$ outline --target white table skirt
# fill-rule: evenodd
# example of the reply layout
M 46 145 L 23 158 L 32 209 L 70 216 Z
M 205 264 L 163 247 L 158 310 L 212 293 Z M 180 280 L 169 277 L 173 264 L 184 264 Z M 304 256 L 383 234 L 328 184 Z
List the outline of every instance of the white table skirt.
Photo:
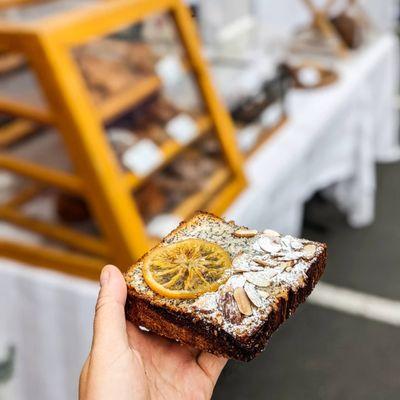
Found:
M 299 231 L 304 201 L 317 189 L 331 187 L 331 194 L 347 213 L 350 222 L 356 226 L 370 222 L 373 217 L 373 208 L 375 184 L 374 165 L 376 160 L 389 160 L 397 157 L 397 124 L 392 108 L 392 97 L 397 80 L 397 41 L 388 34 L 341 65 L 341 79 L 336 86 L 311 92 L 295 92 L 290 99 L 291 119 L 281 132 L 254 156 L 247 167 L 250 185 L 227 214 L 242 223 L 260 228 L 270 226 L 289 232 Z M 8 260 L 0 259 L 0 358 L 4 348 L 10 345 L 16 346 L 16 367 L 13 379 L 6 387 L 0 385 L 0 399 L 26 400 L 71 400 L 76 398 L 79 373 L 90 345 L 93 312 L 97 291 L 97 284 L 36 268 L 20 265 Z
M 33 267 L 25 266 L 0 258 L 0 347 L 16 346 L 15 370 L 12 381 L 7 384 L 8 397 L 2 397 L 4 388 L 0 385 L 0 400 L 71 400 L 77 398 L 77 389 L 80 370 L 90 348 L 93 316 L 98 287 L 96 283 Z

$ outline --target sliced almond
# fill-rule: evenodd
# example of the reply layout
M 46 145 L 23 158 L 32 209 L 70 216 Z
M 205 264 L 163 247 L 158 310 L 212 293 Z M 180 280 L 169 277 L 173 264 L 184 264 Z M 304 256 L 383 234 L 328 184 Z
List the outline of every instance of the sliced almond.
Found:
M 254 285 L 248 282 L 246 282 L 244 286 L 244 289 L 249 299 L 255 306 L 259 308 L 260 307 L 263 305 L 263 300 L 261 296 L 259 294 L 257 290 Z
M 312 259 L 315 255 L 317 249 L 316 245 L 312 244 L 309 244 L 305 245 L 302 251 L 303 256 L 307 259 Z
M 240 312 L 244 315 L 248 316 L 252 315 L 252 311 L 251 304 L 244 289 L 241 287 L 239 287 L 234 290 L 234 298 L 236 302 Z
M 250 238 L 255 236 L 258 232 L 257 230 L 241 229 L 239 229 L 233 233 L 233 236 L 241 238 Z
M 229 285 L 234 289 L 238 287 L 243 287 L 246 281 L 246 279 L 243 274 L 236 274 L 232 276 L 231 276 L 228 281 Z
M 246 255 L 246 254 L 242 253 L 238 255 L 232 260 L 232 268 L 234 273 L 248 272 L 253 271 L 262 271 L 263 269 L 264 268 L 258 266 L 252 265 Z
M 264 290 L 257 290 L 258 293 L 261 298 L 266 299 L 270 297 L 270 293 Z
M 260 238 L 257 242 L 260 248 L 264 251 L 268 253 L 274 254 L 279 252 L 282 248 L 281 244 L 275 241 L 274 238 L 271 238 L 267 236 L 263 236 L 265 237 Z
M 234 269 L 233 272 L 234 274 L 238 274 L 248 272 L 259 272 L 264 270 L 264 267 L 254 265 L 250 265 L 246 267 L 237 268 L 239 269 Z
M 281 238 L 281 244 L 285 247 L 290 250 L 291 248 L 291 240 L 289 236 L 286 236 Z
M 280 237 L 281 235 L 277 232 L 273 230 L 269 229 L 267 229 L 263 231 L 263 234 L 269 237 Z
M 271 278 L 272 278 L 279 272 L 272 270 L 274 269 L 269 269 L 264 271 L 258 272 L 249 272 L 244 274 L 247 281 L 254 284 L 255 285 L 261 287 L 268 287 L 271 283 Z
M 232 268 L 236 270 L 245 266 L 248 264 L 246 255 L 244 253 L 240 253 L 233 258 L 232 263 Z
M 263 266 L 264 267 L 268 267 L 269 265 L 268 261 L 260 258 L 253 258 L 253 261 L 259 265 Z
M 293 260 L 289 260 L 291 261 L 285 261 L 281 263 L 280 264 L 280 268 L 281 266 L 282 270 L 288 271 L 292 270 L 293 267 L 295 263 Z
M 303 243 L 299 240 L 295 239 L 291 241 L 291 245 L 292 249 L 297 250 L 297 251 L 303 249 Z

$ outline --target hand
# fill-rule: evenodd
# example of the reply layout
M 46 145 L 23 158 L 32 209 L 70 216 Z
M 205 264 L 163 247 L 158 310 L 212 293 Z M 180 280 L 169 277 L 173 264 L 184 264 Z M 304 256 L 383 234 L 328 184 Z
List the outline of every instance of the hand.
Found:
M 115 266 L 106 266 L 101 273 L 100 282 L 101 287 L 97 302 L 94 323 L 94 333 L 91 351 L 82 369 L 79 387 L 79 400 L 143 400 L 166 399 L 176 400 L 183 399 L 210 399 L 218 377 L 227 360 L 174 342 L 151 333 L 142 331 L 131 323 L 125 320 L 124 307 L 127 294 L 127 288 L 121 272 Z

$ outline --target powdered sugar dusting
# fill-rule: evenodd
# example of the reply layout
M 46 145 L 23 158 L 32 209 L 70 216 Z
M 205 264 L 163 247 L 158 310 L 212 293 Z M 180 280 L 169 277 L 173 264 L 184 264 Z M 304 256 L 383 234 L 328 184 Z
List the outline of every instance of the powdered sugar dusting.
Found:
M 234 262 L 227 281 L 215 292 L 206 293 L 195 299 L 171 299 L 165 298 L 153 292 L 144 281 L 141 270 L 142 263 L 138 262 L 135 268 L 128 273 L 128 282 L 137 292 L 150 298 L 152 302 L 167 307 L 178 308 L 183 312 L 187 311 L 196 318 L 204 320 L 218 326 L 227 332 L 237 337 L 248 335 L 265 321 L 280 297 L 285 295 L 290 289 L 295 291 L 304 286 L 309 268 L 323 250 L 323 245 L 290 236 L 282 236 L 272 235 L 269 231 L 257 234 L 253 237 L 236 237 L 233 233 L 241 227 L 212 218 L 199 218 L 196 222 L 183 227 L 166 239 L 162 246 L 181 241 L 190 238 L 202 239 L 216 243 L 226 250 Z M 231 304 L 224 307 L 224 301 L 231 302 L 233 298 L 232 293 L 236 287 L 243 287 L 252 305 L 252 314 L 248 316 L 244 315 L 237 315 L 237 309 Z M 230 313 L 230 318 L 226 317 L 226 312 Z

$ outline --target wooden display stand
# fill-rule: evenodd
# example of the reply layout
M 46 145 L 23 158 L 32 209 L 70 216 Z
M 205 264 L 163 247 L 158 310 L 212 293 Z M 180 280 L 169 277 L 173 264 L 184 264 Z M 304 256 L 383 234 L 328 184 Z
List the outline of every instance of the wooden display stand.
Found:
M 319 8 L 313 3 L 313 0 L 302 0 L 305 5 L 313 15 L 313 21 L 314 27 L 318 29 L 324 37 L 328 40 L 333 40 L 335 43 L 335 50 L 336 54 L 340 57 L 345 57 L 348 53 L 348 49 L 346 45 L 336 31 L 329 19 L 329 10 L 332 6 L 335 0 L 327 0 L 325 7 Z
M 0 149 L 1 149 L 18 140 L 35 132 L 39 125 L 34 122 L 26 120 L 20 118 L 16 118 L 3 126 L 0 127 Z M 22 67 L 25 63 L 24 57 L 20 54 L 12 52 L 5 51 L 5 48 L 0 47 L 0 76 L 11 72 Z M 0 0 L 0 11 L 9 7 L 20 5 L 28 0 Z
M 150 78 L 95 107 L 71 54 L 71 49 L 97 37 L 106 35 L 126 26 L 140 21 L 156 12 L 168 12 L 175 23 L 186 54 L 185 66 L 194 73 L 208 113 L 198 120 L 199 135 L 213 128 L 220 142 L 227 164 L 226 168 L 214 172 L 205 188 L 179 206 L 175 213 L 180 217 L 187 217 L 200 207 L 218 214 L 223 212 L 245 185 L 241 156 L 236 146 L 232 121 L 215 94 L 206 65 L 201 55 L 198 38 L 187 7 L 180 0 L 116 0 L 95 2 L 61 14 L 21 24 L 2 22 L 0 28 L 0 47 L 24 55 L 35 73 L 47 104 L 36 101 L 16 101 L 0 90 L 0 111 L 41 124 L 54 125 L 60 133 L 73 166 L 74 173 L 66 173 L 13 157 L 3 151 L 0 155 L 0 167 L 31 179 L 39 184 L 28 187 L 0 209 L 1 219 L 71 247 L 56 248 L 45 245 L 25 245 L 11 241 L 0 240 L 0 255 L 89 278 L 97 278 L 101 267 L 107 263 L 113 263 L 125 270 L 153 244 L 131 194 L 148 178 L 123 171 L 106 138 L 103 123 L 124 112 L 160 88 L 161 82 L 157 77 Z M 39 221 L 24 215 L 18 208 L 38 194 L 43 185 L 57 187 L 63 191 L 85 197 L 102 235 L 97 237 L 79 232 L 63 225 Z M 166 165 L 186 147 L 171 140 L 161 147 Z

